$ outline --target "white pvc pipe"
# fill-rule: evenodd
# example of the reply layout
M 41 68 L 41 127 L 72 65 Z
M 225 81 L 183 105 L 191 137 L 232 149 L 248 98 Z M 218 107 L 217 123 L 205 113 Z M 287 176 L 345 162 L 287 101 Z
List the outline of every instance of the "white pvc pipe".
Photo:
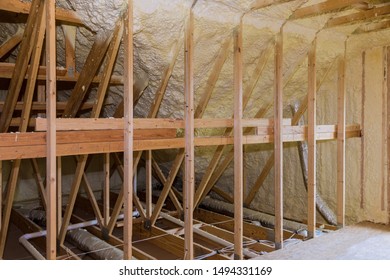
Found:
M 45 258 L 28 240 L 40 237 L 45 237 L 47 234 L 47 230 L 37 232 L 25 234 L 19 238 L 19 243 L 20 243 L 25 247 L 27 251 L 31 253 L 36 259 L 41 260 L 45 260 Z M 93 226 L 98 224 L 98 222 L 95 218 L 95 220 L 88 221 L 75 224 L 72 224 L 67 227 L 67 231 L 72 230 L 78 229 L 86 227 Z M 124 214 L 119 214 L 117 220 L 122 219 L 124 218 Z M 134 211 L 132 216 L 139 215 L 138 211 Z

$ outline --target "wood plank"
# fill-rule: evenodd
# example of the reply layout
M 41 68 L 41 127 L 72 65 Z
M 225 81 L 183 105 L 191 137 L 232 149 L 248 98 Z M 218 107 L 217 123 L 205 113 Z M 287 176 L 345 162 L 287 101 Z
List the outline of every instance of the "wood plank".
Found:
M 243 235 L 242 231 L 243 225 L 243 136 L 242 118 L 243 116 L 243 61 L 242 55 L 243 47 L 243 24 L 241 19 L 239 26 L 234 30 L 234 129 L 234 187 L 234 260 L 243 260 Z
M 201 99 L 198 104 L 197 109 L 194 114 L 198 118 L 202 118 L 206 108 L 208 103 L 210 99 L 223 67 L 230 52 L 232 43 L 232 37 L 228 36 L 224 42 L 222 46 L 215 62 L 213 68 L 210 73 L 209 77 L 206 83 L 207 85 L 205 90 L 206 92 L 202 95 Z
M 358 12 L 356 13 L 329 19 L 326 25 L 325 24 L 325 28 L 330 28 L 343 25 L 348 25 L 357 23 L 363 21 L 368 21 L 376 19 L 379 19 L 386 16 L 390 14 L 390 5 L 385 5 L 383 6 L 374 8 L 367 11 Z
M 386 78 L 387 100 L 387 105 L 386 103 L 387 109 L 387 130 L 386 134 L 387 140 L 387 189 L 386 187 L 387 193 L 387 212 L 390 214 L 390 47 L 389 45 L 386 49 L 386 65 L 387 73 L 386 71 L 387 76 L 384 78 Z M 389 222 L 390 220 L 390 215 L 389 216 Z
M 76 43 L 76 34 L 77 28 L 74 26 L 66 25 L 62 25 L 62 27 L 65 39 L 65 62 L 67 71 L 67 75 L 73 77 L 76 71 L 76 57 L 75 53 Z
M 56 36 L 55 13 L 55 1 L 46 1 L 46 57 L 47 73 L 46 92 L 47 104 L 46 114 L 48 121 L 47 140 L 46 177 L 47 207 L 46 220 L 47 222 L 46 255 L 47 260 L 55 260 L 57 256 L 57 220 L 56 189 L 57 179 L 56 156 L 57 152 L 56 133 L 56 99 L 57 95 L 56 80 Z
M 283 26 L 280 31 L 276 36 L 275 49 L 275 76 L 274 115 L 274 171 L 275 175 L 274 184 L 274 190 L 275 202 L 274 206 L 275 216 L 275 226 L 274 230 L 275 234 L 275 249 L 283 249 L 283 175 L 283 126 L 282 122 L 283 116 L 283 88 L 282 84 L 283 82 L 282 78 L 283 74 Z
M 27 2 L 24 2 L 20 0 L 2 0 L 0 3 L 0 10 L 16 13 L 21 14 L 29 14 L 31 6 L 31 3 Z M 56 19 L 65 23 L 74 24 L 80 26 L 84 26 L 84 24 L 76 12 L 69 10 L 63 9 L 58 7 L 55 12 L 56 14 Z
M 62 225 L 62 207 L 63 203 L 62 196 L 62 157 L 57 157 L 57 187 L 56 194 L 57 204 L 56 202 L 57 208 L 57 221 L 56 219 L 57 225 L 57 233 L 61 231 L 60 230 Z
M 306 18 L 333 12 L 339 12 L 344 9 L 352 6 L 352 5 L 364 2 L 363 0 L 346 0 L 342 1 L 336 0 L 329 0 L 316 4 L 304 7 L 298 9 L 291 15 L 289 19 L 292 20 Z
M 45 184 L 41 176 L 37 159 L 33 158 L 35 159 L 31 159 L 31 165 L 33 169 L 34 175 L 37 185 L 39 194 L 41 199 L 42 205 L 46 212 L 47 205 L 47 201 L 45 188 Z
M 46 107 L 46 102 L 44 101 L 33 101 L 31 109 L 31 111 L 45 111 Z M 80 111 L 93 109 L 92 108 L 94 104 L 90 102 L 84 102 L 81 107 L 80 110 Z M 56 108 L 57 106 L 57 111 L 63 111 L 66 105 L 66 102 L 57 102 Z M 17 102 L 15 109 L 15 111 L 21 111 L 23 106 L 23 102 Z M 0 102 L 0 112 L 3 110 L 4 106 L 4 102 Z M 45 126 L 46 128 L 46 124 L 45 122 Z
M 317 142 L 316 137 L 316 110 L 317 92 L 316 83 L 317 85 L 316 76 L 316 37 L 313 42 L 310 50 L 308 56 L 308 91 L 307 95 L 308 101 L 308 205 L 307 210 L 308 216 L 308 220 L 307 224 L 308 228 L 308 238 L 314 238 L 316 231 L 316 163 Z
M 146 206 L 146 218 L 150 220 L 153 209 L 152 208 L 152 168 L 153 170 L 152 163 L 153 159 L 151 150 L 147 150 L 149 151 L 145 151 L 145 168 L 146 178 L 145 182 L 146 186 L 146 202 L 145 200 Z M 157 170 L 161 171 L 158 166 Z M 165 179 L 164 175 L 162 179 L 166 180 Z M 158 173 L 163 175 L 162 173 Z
M 184 217 L 185 226 L 184 227 L 184 260 L 192 260 L 194 257 L 194 235 L 192 225 L 193 227 L 193 210 L 195 181 L 194 166 L 195 157 L 194 152 L 194 128 L 195 130 L 194 121 L 194 15 L 191 8 L 185 31 L 185 46 L 184 63 L 185 73 L 184 90 L 185 106 L 184 110 L 185 132 L 185 159 L 183 199 Z
M 365 110 L 366 96 L 366 68 L 365 64 L 366 58 L 366 51 L 362 51 L 362 74 L 361 97 L 361 119 L 362 133 L 360 149 L 361 150 L 360 173 L 360 208 L 364 210 L 365 200 L 364 192 L 365 186 L 365 166 L 366 162 L 365 157 L 365 145 L 366 147 L 365 140 L 365 114 L 366 108 Z
M 340 58 L 338 72 L 338 114 L 337 137 L 337 223 L 339 227 L 345 227 L 345 162 L 346 158 L 345 157 L 346 123 L 346 92 L 345 79 L 346 71 L 345 67 L 346 61 L 345 57 L 346 53 L 344 53 L 344 56 Z
M 22 41 L 23 35 L 23 29 L 19 28 L 15 34 L 6 41 L 0 45 L 0 59 L 7 54 L 12 50 Z
M 69 99 L 62 116 L 65 118 L 75 117 L 79 109 L 84 98 L 87 93 L 90 86 L 95 75 L 99 70 L 104 57 L 109 46 L 109 44 L 112 38 L 112 33 L 106 34 L 104 38 L 96 37 L 95 41 L 86 59 L 85 63 L 78 79 Z
M 34 42 L 38 32 L 38 28 L 39 28 L 37 23 L 41 20 L 43 11 L 42 5 L 37 1 L 33 1 L 31 5 L 32 8 L 26 24 L 26 26 L 18 55 L 16 59 L 15 67 L 12 76 L 8 90 L 8 93 L 6 98 L 5 103 L 4 109 L 0 117 L 0 132 L 6 132 L 8 129 L 20 92 L 25 75 L 27 71 L 28 62 L 29 62 L 34 45 L 34 44 L 30 42 Z
M 110 216 L 110 154 L 105 152 L 104 157 L 104 179 L 105 177 L 103 188 L 103 208 L 104 226 L 107 227 L 109 222 Z
M 133 145 L 134 126 L 133 119 L 133 0 L 129 0 L 128 3 L 127 12 L 125 18 L 124 47 L 125 59 L 124 72 L 125 81 L 124 90 L 124 117 L 125 121 L 124 136 L 124 183 L 124 229 L 123 233 L 124 237 L 124 260 L 132 260 L 132 239 L 133 225 L 132 221 L 133 205 Z

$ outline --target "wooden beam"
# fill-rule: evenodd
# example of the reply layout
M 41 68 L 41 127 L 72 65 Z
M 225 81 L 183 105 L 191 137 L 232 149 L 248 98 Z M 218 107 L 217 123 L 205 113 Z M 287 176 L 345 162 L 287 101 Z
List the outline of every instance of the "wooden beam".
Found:
M 15 34 L 2 44 L 0 46 L 0 59 L 7 54 L 12 50 L 22 41 L 23 35 L 23 29 L 19 28 Z
M 11 81 L 9 87 L 7 97 L 6 97 L 4 109 L 0 117 L 0 132 L 6 132 L 8 129 L 20 92 L 25 75 L 27 71 L 28 62 L 29 62 L 34 45 L 34 44 L 30 42 L 34 42 L 38 32 L 38 24 L 42 17 L 43 10 L 42 6 L 38 0 L 32 2 L 31 6 L 32 8 L 29 16 L 27 22 L 20 48 L 16 61 L 14 70 Z
M 62 176 L 62 157 L 57 157 L 57 188 L 56 192 L 57 206 L 57 220 L 56 218 L 57 226 L 57 233 L 59 233 L 61 228 L 62 222 Z
M 73 77 L 76 71 L 76 57 L 75 53 L 76 43 L 76 35 L 77 29 L 75 26 L 63 25 L 62 26 L 62 27 L 65 39 L 65 61 L 66 65 L 67 73 L 68 76 Z
M 389 219 L 390 221 L 390 167 L 390 46 L 387 46 L 386 51 L 386 62 L 385 60 L 386 65 L 387 75 L 385 78 L 386 79 L 387 101 L 386 107 L 387 113 L 387 130 L 386 134 L 387 140 L 387 189 L 387 210 Z
M 46 196 L 45 185 L 40 172 L 38 163 L 37 159 L 33 158 L 35 159 L 31 159 L 31 164 L 33 168 L 34 175 L 37 185 L 39 194 L 41 199 L 42 205 L 46 212 L 47 204 L 47 200 Z
M 223 154 L 224 146 L 218 146 L 210 162 L 196 191 L 195 196 L 195 206 L 197 206 L 203 198 L 210 190 L 213 185 L 209 182 L 214 176 L 214 172 Z M 259 59 L 254 72 L 253 73 L 252 78 L 245 92 L 243 99 L 243 111 L 251 97 L 257 82 L 262 74 L 271 53 L 271 48 L 273 44 L 269 43 L 265 51 L 263 51 Z M 224 135 L 231 135 L 232 129 L 225 130 Z
M 234 32 L 234 159 L 234 216 L 234 260 L 243 260 L 243 235 L 242 231 L 243 225 L 243 138 L 243 129 L 242 125 L 243 109 L 243 62 L 242 58 L 243 44 L 242 31 L 243 33 L 242 19 L 239 25 Z
M 104 157 L 104 179 L 105 177 L 103 188 L 103 207 L 104 226 L 107 227 L 109 222 L 110 216 L 110 154 L 105 152 Z
M 198 118 L 202 118 L 206 108 L 205 104 L 209 104 L 208 103 L 211 97 L 214 89 L 219 77 L 226 60 L 230 52 L 230 47 L 232 43 L 232 37 L 228 36 L 222 46 L 212 69 L 209 77 L 206 84 L 207 84 L 205 91 L 206 91 L 202 96 L 200 100 L 194 115 Z
M 346 72 L 345 65 L 345 52 L 344 56 L 340 58 L 338 72 L 338 114 L 337 137 L 337 223 L 339 227 L 345 227 L 345 159 L 345 151 L 346 129 L 346 99 L 345 76 Z
M 2 0 L 0 3 L 0 10 L 16 13 L 23 14 L 29 14 L 31 6 L 31 3 L 27 2 L 24 2 L 20 0 Z M 77 13 L 73 11 L 60 8 L 56 8 L 55 15 L 57 20 L 62 22 L 76 25 L 80 26 L 84 26 L 83 22 L 77 14 Z
M 291 15 L 289 19 L 292 20 L 306 18 L 333 12 L 338 12 L 343 9 L 350 7 L 356 4 L 364 2 L 363 0 L 346 0 L 342 1 L 336 0 L 329 0 L 316 4 L 304 7 L 298 9 Z
M 250 9 L 252 10 L 256 10 L 268 7 L 274 5 L 281 4 L 292 1 L 293 0 L 257 0 L 251 5 Z
M 316 84 L 317 86 L 316 75 L 316 38 L 315 38 L 310 49 L 308 57 L 308 92 L 307 96 L 308 100 L 308 205 L 307 209 L 308 217 L 308 238 L 315 238 L 316 226 L 316 154 L 317 150 L 316 135 L 316 109 L 317 91 Z
M 125 146 L 124 151 L 124 234 L 124 260 L 132 260 L 132 238 L 133 224 L 132 220 L 133 206 L 133 136 L 134 132 L 133 113 L 133 0 L 129 0 L 125 20 L 124 45 L 125 62 L 124 69 L 125 84 L 124 91 L 124 117 L 125 121 L 124 138 L 124 142 Z
M 268 159 L 263 169 L 255 183 L 250 192 L 247 196 L 244 202 L 244 205 L 249 206 L 256 194 L 263 184 L 268 175 L 272 168 L 274 163 L 274 153 L 272 153 L 272 154 Z M 297 125 L 299 121 L 299 120 L 306 111 L 308 107 L 308 100 L 306 97 L 301 103 L 301 104 L 297 112 L 293 117 L 292 121 L 292 125 Z M 317 85 L 317 93 L 321 87 L 323 83 L 327 78 L 337 59 L 334 59 L 333 61 L 327 69 L 324 75 Z
M 283 66 L 283 26 L 280 31 L 276 36 L 275 49 L 275 85 L 274 108 L 274 159 L 275 183 L 274 190 L 275 202 L 274 206 L 275 214 L 275 226 L 274 230 L 275 234 L 275 249 L 283 249 L 283 136 L 283 126 L 282 122 L 283 116 L 283 88 L 282 84 Z
M 3 210 L 2 212 L 3 206 L 3 161 L 0 161 L 0 234 L 2 230 L 2 218 Z M 0 258 L 1 259 L 2 259 L 2 255 Z
M 74 89 L 73 90 L 63 113 L 63 118 L 75 117 L 88 90 L 96 73 L 97 73 L 100 67 L 107 50 L 110 42 L 112 38 L 112 34 L 107 35 L 103 38 L 97 37 L 88 55 L 82 71 L 81 72 Z
M 185 31 L 185 50 L 184 54 L 185 75 L 184 90 L 185 106 L 184 110 L 185 130 L 185 166 L 184 183 L 183 196 L 184 220 L 185 224 L 184 231 L 184 260 L 191 260 L 194 258 L 193 241 L 193 210 L 195 181 L 194 166 L 195 157 L 194 152 L 194 85 L 194 15 L 191 8 Z
M 385 20 L 387 21 L 382 21 L 377 23 L 367 24 L 369 25 L 362 26 L 356 29 L 353 33 L 353 35 L 365 34 L 375 32 L 381 31 L 390 28 L 390 20 Z
M 337 17 L 329 19 L 326 25 L 325 24 L 325 28 L 330 28 L 343 25 L 348 25 L 357 23 L 363 21 L 368 21 L 381 18 L 390 14 L 390 5 L 385 5 L 380 7 L 374 8 L 370 10 L 356 13 L 348 15 Z
M 366 58 L 366 51 L 362 51 L 362 71 L 361 98 L 361 123 L 362 129 L 361 146 L 360 150 L 361 150 L 360 173 L 360 208 L 364 210 L 365 200 L 365 195 L 364 197 L 365 189 L 365 166 L 366 162 L 365 157 L 366 150 L 365 135 L 365 117 L 366 111 L 365 107 L 366 101 L 366 62 L 365 64 Z
M 45 2 L 46 8 L 46 56 L 47 74 L 46 91 L 47 105 L 46 114 L 48 122 L 47 139 L 46 178 L 47 205 L 46 222 L 47 220 L 46 257 L 49 260 L 55 260 L 57 255 L 57 232 L 56 213 L 57 209 L 56 204 L 56 185 L 57 181 L 56 156 L 57 151 L 56 148 L 56 99 L 57 95 L 56 82 L 56 36 L 55 13 L 55 0 L 50 0 Z

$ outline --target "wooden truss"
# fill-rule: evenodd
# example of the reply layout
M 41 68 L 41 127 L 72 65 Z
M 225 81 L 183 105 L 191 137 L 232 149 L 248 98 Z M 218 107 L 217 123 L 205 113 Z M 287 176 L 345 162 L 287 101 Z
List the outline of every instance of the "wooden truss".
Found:
M 247 85 L 243 90 L 243 19 L 222 44 L 197 107 L 194 103 L 194 20 L 193 7 L 189 10 L 184 27 L 184 39 L 179 37 L 172 50 L 172 60 L 164 70 L 147 118 L 139 119 L 133 117 L 133 109 L 143 91 L 133 79 L 133 5 L 129 0 L 126 14 L 118 20 L 114 31 L 94 43 L 80 73 L 75 70 L 75 44 L 76 28 L 86 28 L 75 12 L 55 7 L 55 0 L 34 0 L 30 3 L 17 0 L 1 0 L 0 12 L 28 15 L 26 25 L 0 46 L 0 59 L 4 59 L 19 46 L 16 63 L 0 62 L 0 78 L 9 80 L 8 94 L 4 102 L 0 102 L 0 178 L 2 175 L 2 161 L 13 161 L 4 200 L 0 197 L 0 250 L 0 257 L 3 257 L 10 219 L 26 231 L 41 231 L 39 227 L 33 225 L 12 208 L 22 160 L 28 159 L 32 166 L 43 206 L 47 214 L 47 236 L 33 241 L 34 245 L 46 251 L 46 259 L 80 258 L 66 248 L 66 235 L 70 224 L 85 221 L 74 210 L 82 207 L 97 220 L 97 224 L 87 228 L 89 232 L 122 249 L 125 259 L 157 259 L 161 258 L 184 259 L 242 259 L 256 256 L 255 252 L 269 252 L 283 247 L 284 241 L 295 234 L 283 228 L 283 146 L 285 142 L 307 141 L 309 150 L 308 191 L 308 216 L 307 221 L 309 237 L 314 237 L 317 225 L 316 212 L 316 146 L 323 140 L 337 140 L 337 226 L 345 225 L 345 153 L 346 139 L 361 136 L 360 125 L 346 125 L 345 55 L 336 59 L 327 68 L 323 77 L 316 77 L 316 38 L 309 47 L 288 69 L 283 69 L 283 26 L 259 56 L 255 69 Z M 293 12 L 288 20 L 297 20 L 334 12 L 324 28 L 330 28 L 352 24 L 358 25 L 354 35 L 390 28 L 389 21 L 372 22 L 390 15 L 390 5 L 384 3 L 372 8 L 363 0 L 336 1 L 329 0 L 315 5 L 302 7 L 305 1 Z M 203 115 L 211 98 L 223 67 L 232 50 L 234 65 L 234 113 L 231 119 L 204 119 Z M 249 207 L 273 167 L 275 172 L 275 228 L 269 229 L 246 223 L 243 219 L 243 206 Z M 184 120 L 156 118 L 178 57 L 183 49 L 185 70 L 184 94 L 185 98 Z M 338 73 L 338 120 L 336 125 L 316 125 L 316 100 L 320 88 L 336 64 Z M 258 145 L 273 142 L 274 151 L 265 164 L 250 192 L 244 198 L 244 145 Z M 243 118 L 243 113 L 273 53 L 275 68 L 275 91 L 273 104 L 264 104 L 253 118 Z M 283 118 L 283 90 L 308 59 L 308 94 L 292 119 Z M 97 200 L 85 172 L 93 155 L 104 155 L 103 202 Z M 198 207 L 211 190 L 235 205 L 234 218 L 210 212 Z M 105 97 L 110 85 L 124 85 L 124 98 L 112 119 L 100 118 Z M 74 156 L 76 168 L 67 205 L 62 210 L 61 167 L 63 156 Z M 195 147 L 217 146 L 199 185 L 195 184 Z M 178 149 L 168 176 L 162 172 L 152 150 Z M 65 35 L 66 69 L 56 68 L 56 28 L 60 24 Z M 227 194 L 215 185 L 234 159 L 234 194 Z M 139 163 L 145 161 L 146 183 L 145 200 L 132 186 Z M 123 77 L 112 75 L 122 39 L 124 43 L 125 67 Z M 75 85 L 67 102 L 56 101 L 58 81 Z M 251 5 L 249 13 L 274 5 L 282 5 L 291 1 L 257 0 Z M 110 176 L 117 169 L 123 181 L 120 194 L 110 192 Z M 223 132 L 219 135 L 195 137 L 195 129 L 221 128 Z M 184 161 L 184 184 L 182 193 L 172 186 Z M 164 185 L 158 198 L 152 194 L 152 175 Z M 92 102 L 84 102 L 90 87 L 97 87 L 96 99 Z M 46 179 L 41 175 L 37 158 L 46 158 Z M 306 110 L 308 118 L 308 126 L 297 125 Z M 275 247 L 259 242 L 273 235 Z M 264 119 L 270 108 L 274 108 L 273 119 Z M 42 50 L 46 49 L 46 62 L 41 64 Z M 80 118 L 80 112 L 90 112 L 90 118 Z M 82 185 L 88 198 L 78 195 Z M 234 248 L 219 253 L 212 248 Z M 338 16 L 339 11 L 352 11 L 349 15 Z M 135 208 L 139 212 L 140 218 L 132 218 Z M 168 203 L 172 203 L 172 209 L 163 209 Z M 185 132 L 183 137 L 177 136 L 183 128 Z M 118 237 L 118 232 L 123 226 L 123 233 Z M 27 86 L 22 95 L 23 82 Z M 37 83 L 44 80 L 46 86 Z M 118 220 L 123 213 L 124 221 Z M 46 36 L 46 46 L 42 45 Z

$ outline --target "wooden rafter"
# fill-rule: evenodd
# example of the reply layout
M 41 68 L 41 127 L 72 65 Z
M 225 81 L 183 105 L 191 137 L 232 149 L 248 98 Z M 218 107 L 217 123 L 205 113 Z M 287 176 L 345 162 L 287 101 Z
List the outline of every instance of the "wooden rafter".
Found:
M 364 34 L 368 33 L 381 31 L 390 28 L 390 20 L 386 20 L 378 23 L 373 23 L 365 26 L 361 26 L 354 31 L 353 34 L 355 35 Z
M 31 3 L 27 2 L 24 2 L 20 0 L 4 0 L 0 1 L 0 11 L 4 11 L 16 13 L 21 14 L 30 14 L 30 11 Z M 80 26 L 84 26 L 84 24 L 77 14 L 73 11 L 60 8 L 56 8 L 56 20 L 66 23 L 73 24 Z
M 367 11 L 364 11 L 355 13 L 348 15 L 333 18 L 329 20 L 325 26 L 325 28 L 329 28 L 338 26 L 354 24 L 363 21 L 368 21 L 381 18 L 381 17 L 388 16 L 390 13 L 390 4 L 371 9 Z
M 0 46 L 0 60 L 5 55 L 15 48 L 21 41 L 23 37 L 23 29 L 18 29 L 16 33 L 6 41 Z
M 316 4 L 300 8 L 293 13 L 290 17 L 289 19 L 291 20 L 296 19 L 300 19 L 305 18 L 327 13 L 336 12 L 346 8 L 351 7 L 355 4 L 364 3 L 364 0 L 342 0 L 344 1 L 336 0 L 329 0 Z
M 72 77 L 75 73 L 76 69 L 76 57 L 75 53 L 76 39 L 76 33 L 77 29 L 75 26 L 63 25 L 62 26 L 62 27 L 65 39 L 65 60 L 67 72 L 67 75 Z

